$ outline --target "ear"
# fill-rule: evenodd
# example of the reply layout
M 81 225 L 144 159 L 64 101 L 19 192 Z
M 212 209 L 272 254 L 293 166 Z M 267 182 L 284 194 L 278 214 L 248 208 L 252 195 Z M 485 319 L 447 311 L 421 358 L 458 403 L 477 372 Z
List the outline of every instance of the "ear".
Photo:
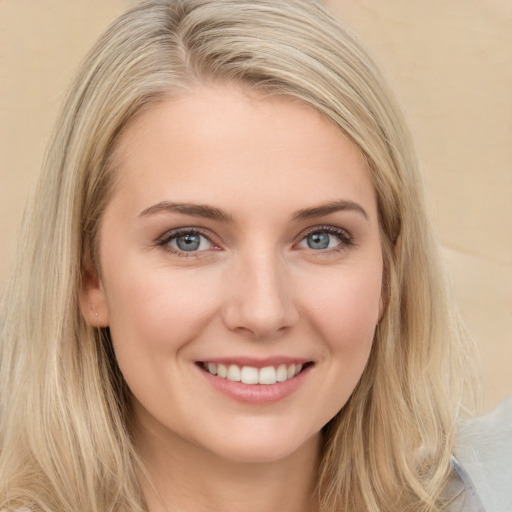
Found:
M 379 305 L 378 318 L 377 325 L 381 321 L 386 311 L 389 298 L 388 295 L 388 282 L 386 270 L 383 270 L 380 298 L 379 299 Z
M 382 319 L 386 309 L 385 299 L 384 296 L 385 290 L 383 289 L 380 296 L 379 303 L 378 324 Z
M 79 293 L 79 303 L 82 315 L 88 325 L 94 327 L 108 327 L 109 323 L 109 311 L 107 297 L 97 270 L 92 265 L 88 265 L 84 271 L 82 277 L 82 281 Z

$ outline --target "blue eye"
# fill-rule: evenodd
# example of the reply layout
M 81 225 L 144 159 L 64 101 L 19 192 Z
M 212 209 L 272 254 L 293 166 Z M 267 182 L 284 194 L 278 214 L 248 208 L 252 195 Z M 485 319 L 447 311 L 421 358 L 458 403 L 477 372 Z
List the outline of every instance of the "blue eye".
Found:
M 212 242 L 205 236 L 198 232 L 194 231 L 182 231 L 177 233 L 172 234 L 165 239 L 161 244 L 164 245 L 168 248 L 177 252 L 191 252 L 204 251 L 212 248 L 213 246 Z
M 332 241 L 332 235 L 325 233 L 314 233 L 307 236 L 306 240 L 308 247 L 312 249 L 323 250 L 329 248 Z
M 340 246 L 348 246 L 352 244 L 351 240 L 347 234 L 342 230 L 331 227 L 325 227 L 327 228 L 322 228 L 312 231 L 303 238 L 299 244 L 299 247 L 311 249 L 316 251 L 320 251 L 337 248 Z

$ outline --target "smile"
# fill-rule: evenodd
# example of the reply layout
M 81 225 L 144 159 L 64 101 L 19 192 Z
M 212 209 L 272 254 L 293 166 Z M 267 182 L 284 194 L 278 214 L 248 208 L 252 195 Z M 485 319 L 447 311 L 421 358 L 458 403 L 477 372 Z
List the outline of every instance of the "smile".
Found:
M 201 367 L 211 375 L 234 382 L 240 382 L 247 385 L 270 385 L 289 380 L 296 376 L 303 370 L 303 364 L 281 364 L 277 366 L 267 366 L 260 368 L 249 366 L 241 366 L 234 364 L 227 364 L 202 362 Z
M 273 404 L 295 393 L 307 380 L 316 363 L 304 359 L 282 357 L 259 360 L 241 357 L 236 360 L 205 360 L 196 362 L 196 366 L 209 384 L 215 389 L 230 398 L 240 402 L 260 406 Z

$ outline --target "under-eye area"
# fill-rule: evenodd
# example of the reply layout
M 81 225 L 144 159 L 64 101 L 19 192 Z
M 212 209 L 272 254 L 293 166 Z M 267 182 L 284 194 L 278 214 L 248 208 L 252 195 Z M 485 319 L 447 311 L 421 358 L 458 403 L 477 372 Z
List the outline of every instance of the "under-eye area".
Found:
M 311 361 L 304 363 L 280 364 L 275 366 L 271 365 L 260 368 L 247 365 L 228 364 L 207 362 L 200 362 L 196 363 L 201 369 L 212 375 L 235 382 L 239 382 L 249 385 L 270 385 L 287 381 L 306 371 L 315 364 Z

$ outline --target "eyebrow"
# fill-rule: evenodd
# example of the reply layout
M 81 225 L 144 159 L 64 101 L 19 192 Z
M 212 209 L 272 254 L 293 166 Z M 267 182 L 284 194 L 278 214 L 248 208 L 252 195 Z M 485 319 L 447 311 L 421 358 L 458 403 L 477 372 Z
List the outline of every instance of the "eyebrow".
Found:
M 144 217 L 164 212 L 177 213 L 209 219 L 222 222 L 233 222 L 233 217 L 228 213 L 218 208 L 209 205 L 189 203 L 177 203 L 166 201 L 162 201 L 145 209 L 140 213 L 139 217 Z M 299 210 L 291 216 L 293 220 L 305 220 L 324 216 L 341 211 L 353 211 L 359 213 L 367 220 L 369 220 L 369 216 L 363 207 L 357 203 L 349 200 L 338 200 L 317 206 Z
M 207 205 L 188 203 L 175 203 L 166 201 L 162 201 L 144 210 L 140 213 L 139 217 L 147 216 L 165 212 L 177 213 L 194 216 L 205 218 L 222 222 L 232 222 L 233 220 L 232 216 L 218 208 Z
M 293 215 L 293 220 L 305 220 L 313 218 L 325 216 L 340 211 L 353 211 L 359 213 L 368 221 L 369 217 L 365 209 L 357 203 L 349 200 L 339 200 L 337 201 L 333 201 L 325 204 L 310 208 L 302 209 L 297 212 Z

